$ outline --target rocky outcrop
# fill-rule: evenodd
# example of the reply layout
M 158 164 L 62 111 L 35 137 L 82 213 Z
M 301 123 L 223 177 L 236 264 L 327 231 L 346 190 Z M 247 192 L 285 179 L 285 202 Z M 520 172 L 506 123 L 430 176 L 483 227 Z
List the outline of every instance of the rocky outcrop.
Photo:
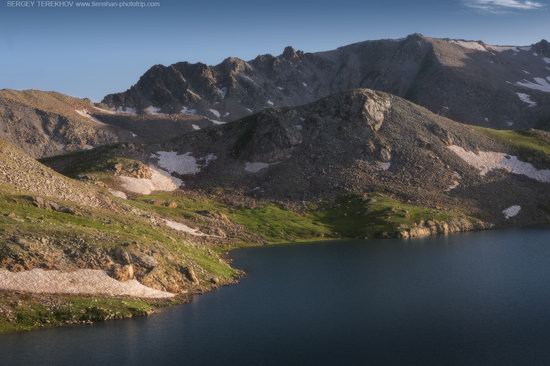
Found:
M 492 225 L 474 219 L 458 218 L 454 218 L 446 221 L 435 221 L 431 220 L 425 221 L 420 221 L 411 227 L 401 226 L 395 234 L 395 237 L 405 239 L 414 238 L 418 238 L 435 235 L 445 235 L 462 232 L 484 230 L 490 228 Z

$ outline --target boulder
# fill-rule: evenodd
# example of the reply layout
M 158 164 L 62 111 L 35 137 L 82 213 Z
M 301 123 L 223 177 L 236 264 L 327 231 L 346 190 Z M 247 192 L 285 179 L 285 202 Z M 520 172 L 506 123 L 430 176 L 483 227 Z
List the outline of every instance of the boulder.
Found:
M 128 265 L 120 266 L 116 266 L 113 271 L 113 278 L 114 278 L 119 281 L 124 282 L 134 279 L 134 269 L 133 265 L 129 264 Z
M 198 284 L 199 282 L 194 271 L 191 267 L 190 268 L 189 266 L 182 269 L 182 273 L 183 273 L 187 280 L 193 283 Z

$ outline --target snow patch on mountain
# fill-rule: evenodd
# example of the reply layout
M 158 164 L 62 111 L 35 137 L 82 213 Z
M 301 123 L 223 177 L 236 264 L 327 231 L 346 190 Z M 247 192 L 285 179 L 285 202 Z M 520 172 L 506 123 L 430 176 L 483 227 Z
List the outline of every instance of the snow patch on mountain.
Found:
M 526 80 L 516 82 L 515 84 L 519 86 L 527 88 L 544 92 L 550 93 L 550 84 L 549 80 L 539 77 L 535 77 L 533 82 Z
M 165 219 L 164 221 L 167 226 L 177 231 L 184 232 L 194 236 L 207 236 L 207 235 L 203 233 L 198 229 L 194 229 L 182 223 Z
M 125 107 L 118 107 L 116 110 L 116 112 L 121 113 L 132 115 L 137 115 L 137 112 L 135 108 Z
M 487 45 L 486 48 L 496 52 L 503 52 L 508 51 L 519 52 L 519 50 L 517 46 L 509 46 L 491 45 Z
M 261 162 L 246 162 L 244 167 L 245 171 L 252 173 L 256 173 L 264 169 L 269 167 L 270 165 L 269 163 Z
M 181 110 L 182 115 L 183 114 L 192 115 L 197 115 L 197 110 L 195 109 L 189 108 L 185 106 L 183 106 Z
M 56 270 L 33 269 L 28 271 L 12 272 L 4 269 L 0 269 L 0 289 L 33 293 L 105 295 L 112 296 L 128 296 L 144 298 L 170 298 L 175 296 L 174 294 L 150 288 L 143 285 L 134 279 L 124 282 L 120 282 L 111 277 L 103 270 L 85 269 L 81 269 L 70 272 L 63 272 Z
M 538 104 L 536 102 L 532 101 L 530 95 L 523 93 L 518 93 L 520 92 L 516 93 L 521 101 L 529 105 L 529 107 L 534 107 Z
M 145 107 L 144 111 L 146 114 L 153 115 L 162 115 L 162 113 L 160 113 L 161 109 L 160 107 L 150 106 L 146 108 Z
M 212 161 L 217 159 L 217 156 L 213 154 L 209 154 L 203 157 L 197 159 L 189 152 L 182 154 L 175 151 L 159 151 L 151 155 L 152 158 L 156 158 L 159 166 L 170 173 L 175 173 L 183 175 L 193 175 L 198 173 Z
M 173 191 L 177 189 L 181 186 L 182 182 L 181 180 L 170 175 L 168 172 L 149 166 L 152 175 L 151 178 L 140 178 L 124 176 L 117 177 L 117 181 L 121 188 L 126 191 L 139 194 L 150 194 L 155 191 Z
M 511 206 L 502 211 L 503 215 L 504 215 L 505 219 L 508 219 L 515 216 L 520 212 L 521 208 L 522 207 L 518 205 L 515 205 Z
M 497 152 L 491 152 L 479 151 L 478 153 L 466 150 L 460 146 L 455 145 L 451 145 L 447 147 L 467 163 L 480 171 L 480 175 L 484 176 L 485 175 L 492 170 L 501 169 L 513 174 L 523 175 L 535 180 L 542 182 L 550 183 L 550 170 L 546 169 L 538 170 L 530 163 L 521 161 L 515 156 Z
M 90 115 L 88 110 L 86 109 L 82 109 L 84 110 L 75 110 L 78 114 L 98 124 L 104 125 L 104 123 L 97 119 L 91 115 Z
M 487 50 L 484 45 L 479 42 L 475 41 L 469 41 L 455 40 L 451 40 L 451 43 L 453 43 L 458 45 L 464 48 L 477 51 L 486 52 L 487 52 Z
M 184 154 L 180 154 L 174 151 L 159 151 L 151 156 L 158 159 L 158 165 L 162 168 L 166 170 L 171 173 L 177 173 L 183 175 L 189 174 L 193 175 L 201 171 L 197 163 L 197 159 L 193 157 L 191 151 Z
M 216 118 L 220 118 L 221 115 L 219 111 L 215 109 L 209 109 L 210 113 L 212 113 Z

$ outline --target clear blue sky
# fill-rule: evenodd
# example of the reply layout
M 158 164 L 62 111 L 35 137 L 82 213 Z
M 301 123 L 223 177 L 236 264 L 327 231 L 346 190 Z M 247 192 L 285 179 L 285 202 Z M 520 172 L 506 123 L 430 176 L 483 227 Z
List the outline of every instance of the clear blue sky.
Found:
M 159 0 L 160 8 L 81 8 L 71 7 L 39 8 L 36 2 L 33 8 L 11 7 L 7 0 L 0 0 L 0 88 L 55 90 L 76 96 L 99 100 L 106 94 L 127 89 L 153 64 L 169 64 L 179 61 L 203 62 L 214 65 L 230 55 L 249 60 L 259 54 L 280 54 L 285 46 L 290 45 L 306 51 L 320 51 L 367 39 L 397 38 L 416 32 L 431 36 L 482 40 L 488 43 L 524 45 L 550 38 L 550 0 L 315 0 L 282 0 L 262 2 L 258 0 L 187 0 L 177 1 Z

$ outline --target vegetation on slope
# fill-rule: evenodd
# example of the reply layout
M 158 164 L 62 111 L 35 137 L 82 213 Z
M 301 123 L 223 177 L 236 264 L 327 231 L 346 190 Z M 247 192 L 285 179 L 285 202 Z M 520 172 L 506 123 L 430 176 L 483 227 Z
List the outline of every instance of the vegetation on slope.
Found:
M 82 296 L 48 295 L 18 294 L 7 292 L 0 292 L 0 334 L 19 331 L 28 331 L 36 328 L 49 327 L 71 324 L 88 324 L 101 321 L 147 315 L 153 312 L 156 308 L 175 303 L 175 300 L 149 300 L 125 298 L 114 298 Z
M 8 243 L 12 237 L 25 237 L 44 238 L 63 249 L 82 243 L 98 249 L 109 250 L 120 248 L 129 251 L 141 249 L 156 250 L 162 253 L 169 253 L 177 262 L 187 265 L 197 264 L 210 276 L 216 276 L 223 280 L 229 280 L 237 273 L 228 265 L 203 247 L 191 244 L 185 240 L 174 231 L 162 225 L 158 225 L 135 212 L 117 212 L 109 210 L 84 208 L 65 202 L 56 202 L 59 206 L 67 208 L 66 212 L 58 211 L 37 207 L 33 203 L 34 197 L 18 194 L 4 190 L 0 194 L 0 239 L 1 243 Z M 3 244 L 0 254 L 0 263 L 8 257 L 11 252 L 7 244 Z M 172 263 L 164 263 L 169 268 Z
M 258 235 L 265 243 L 275 243 L 297 241 L 317 240 L 329 237 L 336 238 L 367 238 L 393 237 L 404 228 L 409 228 L 426 221 L 446 221 L 456 218 L 467 218 L 459 212 L 437 210 L 404 203 L 381 194 L 372 194 L 367 197 L 352 195 L 341 197 L 334 202 L 325 202 L 318 204 L 311 204 L 298 212 L 283 205 L 270 202 L 262 202 L 247 206 L 239 205 L 223 204 L 211 198 L 195 195 L 190 196 L 183 193 L 163 193 L 139 197 L 133 202 L 140 208 L 155 210 L 163 216 L 175 219 L 182 218 L 194 221 L 197 225 L 206 224 L 205 213 L 216 213 L 224 216 L 234 223 L 241 225 L 251 234 Z
M 478 130 L 490 137 L 503 142 L 518 150 L 522 154 L 526 156 L 534 155 L 532 153 L 541 153 L 547 156 L 550 156 L 550 137 L 545 137 L 544 132 L 533 130 L 523 131 L 503 130 L 499 130 L 480 127 L 474 127 Z
M 372 194 L 366 197 L 355 195 L 350 195 L 342 197 L 329 206 L 316 212 L 314 215 L 319 221 L 328 226 L 339 236 L 350 238 L 370 238 L 393 237 L 404 228 L 410 228 L 422 222 L 432 221 L 437 222 L 445 222 L 457 218 L 466 218 L 460 212 L 438 210 L 404 203 L 382 194 Z

